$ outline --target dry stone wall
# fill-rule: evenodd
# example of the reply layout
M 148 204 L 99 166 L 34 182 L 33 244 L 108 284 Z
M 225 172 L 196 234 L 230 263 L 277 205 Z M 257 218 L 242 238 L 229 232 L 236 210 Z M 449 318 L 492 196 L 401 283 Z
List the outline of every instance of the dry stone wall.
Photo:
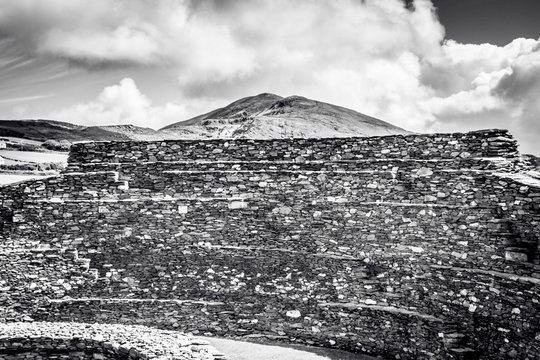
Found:
M 76 250 L 38 249 L 17 249 L 3 246 L 0 250 L 0 319 L 6 321 L 29 321 L 33 320 L 30 314 L 40 307 L 47 298 L 61 298 L 65 296 L 67 291 L 77 290 L 83 284 L 87 284 L 98 278 L 97 270 L 89 268 L 90 259 L 79 258 Z
M 42 299 L 29 311 L 11 306 L 20 316 L 44 320 L 138 324 L 222 336 L 278 340 L 326 346 L 406 359 L 438 358 L 533 359 L 540 350 L 539 272 L 540 186 L 519 174 L 520 164 L 515 141 L 504 130 L 488 130 L 469 133 L 338 139 L 232 140 L 92 143 L 74 145 L 66 172 L 59 177 L 34 181 L 3 188 L 1 212 L 4 248 L 33 256 L 36 248 L 62 254 L 56 261 L 66 265 L 45 265 L 43 270 L 58 274 L 72 287 L 45 297 L 23 286 L 18 297 Z M 67 274 L 76 259 L 85 262 L 84 276 Z
M 517 149 L 515 141 L 509 138 L 507 130 L 483 130 L 469 133 L 418 135 L 405 135 L 359 138 L 288 139 L 268 140 L 250 140 L 242 139 L 220 140 L 171 140 L 159 142 L 117 142 L 113 144 L 105 142 L 74 144 L 68 162 L 73 163 L 117 163 L 170 161 L 243 161 L 276 161 L 293 160 L 297 162 L 312 160 L 389 159 L 424 159 L 428 160 L 441 159 L 499 157 L 513 157 L 517 155 Z

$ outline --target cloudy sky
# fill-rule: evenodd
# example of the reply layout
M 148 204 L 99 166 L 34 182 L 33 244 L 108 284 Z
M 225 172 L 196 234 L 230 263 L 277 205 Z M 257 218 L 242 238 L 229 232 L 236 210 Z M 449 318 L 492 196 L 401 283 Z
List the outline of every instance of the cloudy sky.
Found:
M 268 92 L 284 96 L 295 94 L 348 107 L 416 132 L 455 131 L 497 127 L 510 129 L 520 142 L 522 151 L 540 154 L 540 38 L 540 0 L 413 0 L 324 0 L 0 0 L 0 119 L 47 118 L 88 125 L 128 123 L 156 128 L 206 112 L 242 97 Z

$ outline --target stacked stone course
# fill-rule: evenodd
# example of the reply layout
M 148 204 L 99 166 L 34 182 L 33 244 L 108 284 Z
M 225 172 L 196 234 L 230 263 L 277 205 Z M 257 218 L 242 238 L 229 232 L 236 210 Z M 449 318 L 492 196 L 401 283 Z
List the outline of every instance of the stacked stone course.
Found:
M 66 171 L 62 176 L 2 188 L 3 247 L 30 254 L 36 248 L 63 253 L 76 250 L 78 258 L 89 262 L 85 276 L 68 276 L 64 270 L 51 266 L 46 270 L 79 282 L 41 302 L 21 315 L 43 320 L 138 324 L 213 335 L 297 342 L 407 359 L 438 358 L 533 359 L 540 351 L 540 273 L 539 269 L 540 185 L 519 175 L 520 165 L 516 143 L 505 130 L 488 130 L 469 133 L 334 139 L 228 140 L 94 143 L 73 146 Z M 19 297 L 25 298 L 35 291 L 24 287 Z M 70 261 L 59 256 L 59 263 Z
M 514 157 L 518 155 L 515 141 L 511 139 L 506 130 L 484 130 L 475 132 L 448 134 L 416 135 L 405 135 L 359 138 L 288 139 L 262 140 L 233 139 L 229 140 L 171 140 L 159 142 L 117 142 L 113 144 L 105 142 L 75 144 L 70 152 L 69 163 L 117 163 L 171 161 L 195 161 L 199 160 L 210 161 L 276 161 L 293 160 L 298 162 L 313 160 L 389 159 L 418 159 L 422 160 L 493 157 Z

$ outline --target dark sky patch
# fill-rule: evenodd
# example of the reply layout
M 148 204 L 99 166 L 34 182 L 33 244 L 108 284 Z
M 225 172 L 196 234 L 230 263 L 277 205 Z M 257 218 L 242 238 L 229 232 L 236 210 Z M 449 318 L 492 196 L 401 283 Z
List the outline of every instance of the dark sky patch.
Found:
M 459 42 L 479 44 L 484 43 L 490 43 L 498 45 L 506 45 L 516 38 L 529 38 L 536 39 L 540 38 L 540 0 L 433 0 L 433 4 L 437 7 L 439 19 L 446 29 L 446 38 L 455 40 Z

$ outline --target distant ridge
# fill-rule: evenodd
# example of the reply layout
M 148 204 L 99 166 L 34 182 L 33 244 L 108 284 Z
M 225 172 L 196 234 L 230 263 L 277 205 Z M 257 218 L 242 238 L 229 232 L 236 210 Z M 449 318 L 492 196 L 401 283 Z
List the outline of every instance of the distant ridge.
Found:
M 81 126 L 70 123 L 53 120 L 38 119 L 36 120 L 0 120 L 0 136 L 9 137 L 14 137 L 32 140 L 42 141 L 53 140 L 67 140 L 73 142 L 79 141 L 100 140 L 129 140 L 134 138 L 127 131 L 123 131 L 121 125 L 115 126 Z M 127 125 L 129 128 L 136 129 L 131 132 L 143 133 L 156 131 L 151 129 L 136 127 L 132 125 Z

